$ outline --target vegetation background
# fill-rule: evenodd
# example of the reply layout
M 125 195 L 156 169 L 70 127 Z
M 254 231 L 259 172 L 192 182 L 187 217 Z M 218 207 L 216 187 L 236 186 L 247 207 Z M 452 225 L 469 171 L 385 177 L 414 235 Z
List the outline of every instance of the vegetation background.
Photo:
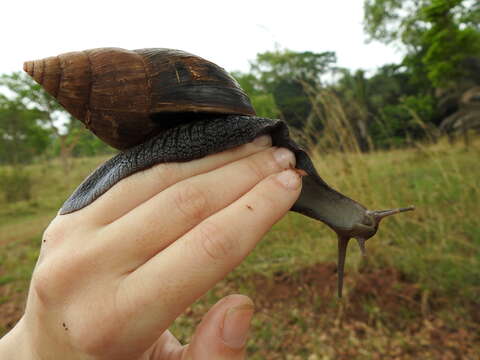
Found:
M 324 226 L 296 214 L 290 214 L 270 232 L 244 264 L 187 311 L 172 328 L 173 332 L 187 342 L 195 325 L 211 304 L 228 293 L 241 292 L 250 295 L 258 305 L 248 351 L 254 359 L 480 359 L 480 202 L 479 189 L 480 167 L 480 2 L 464 0 L 365 0 L 364 28 L 369 37 L 403 49 L 404 57 L 402 63 L 385 65 L 374 73 L 337 68 L 335 52 L 297 52 L 281 49 L 260 53 L 251 63 L 251 71 L 233 74 L 250 96 L 259 115 L 287 120 L 296 138 L 313 154 L 319 172 L 328 183 L 362 203 L 379 208 L 415 204 L 418 211 L 388 219 L 377 236 L 367 244 L 369 255 L 363 259 L 352 245 L 347 262 L 345 299 L 336 299 L 336 248 L 333 234 Z M 42 233 L 64 200 L 90 171 L 115 152 L 88 132 L 25 74 L 13 73 L 0 76 L 0 335 L 6 333 L 21 316 L 30 276 L 36 260 Z

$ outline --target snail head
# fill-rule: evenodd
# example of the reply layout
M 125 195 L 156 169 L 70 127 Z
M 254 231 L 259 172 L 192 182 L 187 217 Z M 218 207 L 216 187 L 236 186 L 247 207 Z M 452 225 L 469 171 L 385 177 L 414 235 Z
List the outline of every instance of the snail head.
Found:
M 342 298 L 343 279 L 346 251 L 348 243 L 351 238 L 356 238 L 363 256 L 366 256 L 365 243 L 367 240 L 376 234 L 379 225 L 382 219 L 389 216 L 403 212 L 414 210 L 415 206 L 409 206 L 409 207 L 385 210 L 366 210 L 366 211 L 361 223 L 356 223 L 349 231 L 343 232 L 337 232 L 338 236 L 338 246 L 339 250 L 338 255 L 338 296 Z
M 373 237 L 376 233 L 381 220 L 386 217 L 403 212 L 415 210 L 415 206 L 409 206 L 409 207 L 393 209 L 385 210 L 367 210 L 364 218 L 361 223 L 355 224 L 349 236 L 355 238 L 357 241 L 361 250 L 363 256 L 367 255 L 366 254 L 365 247 L 365 243 L 369 238 Z

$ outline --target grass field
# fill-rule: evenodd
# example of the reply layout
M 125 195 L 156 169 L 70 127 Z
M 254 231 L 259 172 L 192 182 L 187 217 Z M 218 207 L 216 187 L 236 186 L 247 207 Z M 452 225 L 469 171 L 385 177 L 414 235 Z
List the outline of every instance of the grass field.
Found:
M 480 147 L 478 140 L 468 149 L 443 143 L 400 150 L 367 154 L 323 154 L 313 149 L 317 169 L 324 179 L 337 189 L 371 208 L 380 209 L 415 204 L 417 211 L 395 216 L 384 221 L 377 235 L 367 243 L 368 257 L 363 260 L 357 247 L 352 243 L 348 254 L 344 297 L 341 301 L 336 298 L 336 241 L 334 235 L 325 225 L 292 213 L 275 226 L 245 262 L 186 312 L 171 329 L 183 341 L 188 341 L 192 331 L 210 305 L 223 296 L 232 293 L 248 294 L 254 299 L 257 309 L 249 345 L 250 359 L 477 359 L 480 355 Z M 29 166 L 27 170 L 33 180 L 31 199 L 8 204 L 0 194 L 0 335 L 9 330 L 21 315 L 31 273 L 37 257 L 41 234 L 67 196 L 82 179 L 105 158 L 76 159 L 72 171 L 65 175 L 56 161 Z

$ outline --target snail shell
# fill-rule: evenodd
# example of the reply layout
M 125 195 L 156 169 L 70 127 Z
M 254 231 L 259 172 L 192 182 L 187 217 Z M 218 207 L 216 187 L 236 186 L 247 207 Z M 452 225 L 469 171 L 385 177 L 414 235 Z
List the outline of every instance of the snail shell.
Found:
M 76 52 L 71 52 L 48 58 L 24 63 L 24 70 L 64 107 L 72 115 L 83 122 L 85 126 L 105 142 L 118 149 L 123 150 L 143 142 L 164 130 L 190 120 L 196 114 L 223 114 L 256 115 L 247 96 L 236 81 L 222 68 L 200 57 L 178 50 L 156 48 L 150 49 L 128 50 L 117 48 L 100 48 Z

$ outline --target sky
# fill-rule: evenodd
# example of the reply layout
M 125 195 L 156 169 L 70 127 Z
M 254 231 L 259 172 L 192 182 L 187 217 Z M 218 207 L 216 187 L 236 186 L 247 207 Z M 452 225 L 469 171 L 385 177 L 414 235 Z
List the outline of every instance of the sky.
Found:
M 119 47 L 127 49 L 158 47 L 181 49 L 200 56 L 220 65 L 229 71 L 249 71 L 249 61 L 255 60 L 256 54 L 278 48 L 296 51 L 311 51 L 315 52 L 334 51 L 337 55 L 337 65 L 353 70 L 358 69 L 373 70 L 387 63 L 400 62 L 401 56 L 392 46 L 388 47 L 377 42 L 366 44 L 362 26 L 363 14 L 363 0 L 275 0 L 240 0 L 236 1 L 198 0 L 153 1 L 145 0 L 114 1 L 106 0 L 62 0 L 1 0 L 0 5 L 0 74 L 23 70 L 23 61 L 34 60 L 67 52 L 102 47 Z

